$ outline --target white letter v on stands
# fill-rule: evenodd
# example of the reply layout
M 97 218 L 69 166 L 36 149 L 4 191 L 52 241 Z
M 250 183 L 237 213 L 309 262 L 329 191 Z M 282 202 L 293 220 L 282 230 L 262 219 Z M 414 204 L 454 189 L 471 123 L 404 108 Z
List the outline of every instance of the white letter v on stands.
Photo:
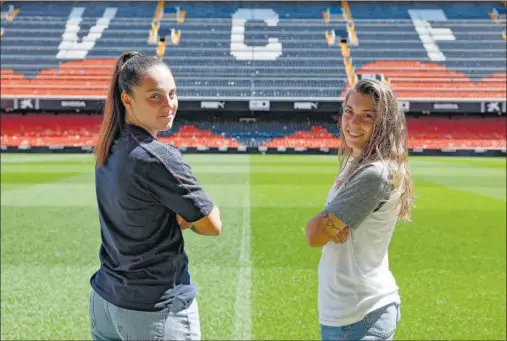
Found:
M 108 28 L 110 22 L 115 16 L 117 12 L 117 8 L 106 8 L 101 18 L 98 18 L 96 24 L 90 28 L 88 35 L 79 42 L 78 34 L 80 30 L 80 24 L 83 19 L 83 14 L 86 8 L 80 7 L 73 7 L 66 24 L 65 31 L 62 36 L 62 41 L 58 47 L 59 51 L 56 57 L 58 59 L 85 59 L 90 50 L 94 47 L 95 43 L 102 35 L 105 29 Z

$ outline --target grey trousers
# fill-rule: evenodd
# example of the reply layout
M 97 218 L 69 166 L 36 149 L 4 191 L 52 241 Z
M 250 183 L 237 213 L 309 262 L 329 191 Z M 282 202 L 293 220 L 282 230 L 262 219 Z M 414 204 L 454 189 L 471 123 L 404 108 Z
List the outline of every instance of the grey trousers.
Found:
M 92 290 L 89 305 L 89 312 L 91 327 L 91 332 L 92 340 L 201 340 L 199 313 L 198 308 L 197 299 L 186 309 L 176 312 L 169 311 L 168 309 L 157 312 L 148 312 L 123 309 L 111 304 L 103 299 L 96 292 Z

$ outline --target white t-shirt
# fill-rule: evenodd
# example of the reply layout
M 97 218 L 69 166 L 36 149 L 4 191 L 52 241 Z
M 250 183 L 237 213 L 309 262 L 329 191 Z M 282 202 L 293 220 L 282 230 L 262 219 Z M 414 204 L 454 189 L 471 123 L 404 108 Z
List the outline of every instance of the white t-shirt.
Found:
M 391 187 L 387 168 L 379 162 L 373 162 L 359 167 L 346 184 L 337 189 L 334 183 L 328 195 L 325 210 L 334 214 L 350 227 L 349 237 L 346 242 L 339 244 L 330 241 L 323 247 L 318 274 L 319 278 L 318 295 L 319 318 L 321 325 L 334 326 L 344 326 L 360 321 L 370 312 L 393 302 L 399 303 L 400 299 L 396 282 L 389 268 L 388 259 L 388 249 L 397 220 L 399 209 L 396 201 L 385 200 L 390 196 Z

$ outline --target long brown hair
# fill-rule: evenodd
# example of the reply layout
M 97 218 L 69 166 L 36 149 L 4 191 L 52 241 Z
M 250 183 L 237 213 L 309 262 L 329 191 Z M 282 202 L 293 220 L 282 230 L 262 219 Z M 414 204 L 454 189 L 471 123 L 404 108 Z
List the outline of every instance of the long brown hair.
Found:
M 109 87 L 105 102 L 103 118 L 100 128 L 98 139 L 95 147 L 96 161 L 98 167 L 103 166 L 106 162 L 110 152 L 111 146 L 122 130 L 125 124 L 125 120 L 126 110 L 121 98 L 122 93 L 125 92 L 133 97 L 133 87 L 139 85 L 145 72 L 152 66 L 163 63 L 162 61 L 154 57 L 144 55 L 136 51 L 129 51 L 122 54 L 118 59 L 115 65 Z
M 343 105 L 345 106 L 351 94 L 355 92 L 372 97 L 377 115 L 373 128 L 372 134 L 361 155 L 355 168 L 370 162 L 380 161 L 387 167 L 393 186 L 392 200 L 399 199 L 401 207 L 398 215 L 398 219 L 409 221 L 414 199 L 414 188 L 408 163 L 408 138 L 406 118 L 392 89 L 384 83 L 377 80 L 368 79 L 357 82 L 347 93 Z M 342 172 L 351 157 L 352 149 L 346 143 L 342 130 L 340 128 L 340 145 L 338 149 L 338 156 Z

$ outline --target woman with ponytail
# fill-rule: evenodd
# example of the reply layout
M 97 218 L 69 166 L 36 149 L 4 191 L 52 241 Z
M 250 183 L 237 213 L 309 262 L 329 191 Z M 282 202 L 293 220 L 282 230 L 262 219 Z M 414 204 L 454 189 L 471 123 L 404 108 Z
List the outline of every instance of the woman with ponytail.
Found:
M 89 310 L 93 340 L 197 340 L 201 338 L 196 289 L 188 272 L 188 258 L 184 250 L 183 229 L 189 229 L 201 235 L 218 236 L 221 230 L 221 220 L 219 211 L 193 174 L 191 169 L 177 148 L 157 141 L 157 133 L 171 128 L 178 106 L 175 82 L 170 70 L 162 60 L 133 51 L 122 54 L 115 65 L 105 105 L 104 115 L 96 147 L 96 193 L 102 241 L 99 254 L 101 265 L 90 281 L 92 288 Z
M 400 318 L 400 298 L 396 282 L 389 268 L 388 249 L 397 220 L 409 220 L 413 198 L 413 188 L 408 163 L 407 130 L 405 117 L 391 88 L 376 80 L 361 80 L 346 94 L 341 122 L 339 156 L 341 171 L 328 194 L 324 210 L 308 222 L 306 238 L 310 246 L 323 248 L 318 270 L 318 306 L 322 340 L 392 340 Z

